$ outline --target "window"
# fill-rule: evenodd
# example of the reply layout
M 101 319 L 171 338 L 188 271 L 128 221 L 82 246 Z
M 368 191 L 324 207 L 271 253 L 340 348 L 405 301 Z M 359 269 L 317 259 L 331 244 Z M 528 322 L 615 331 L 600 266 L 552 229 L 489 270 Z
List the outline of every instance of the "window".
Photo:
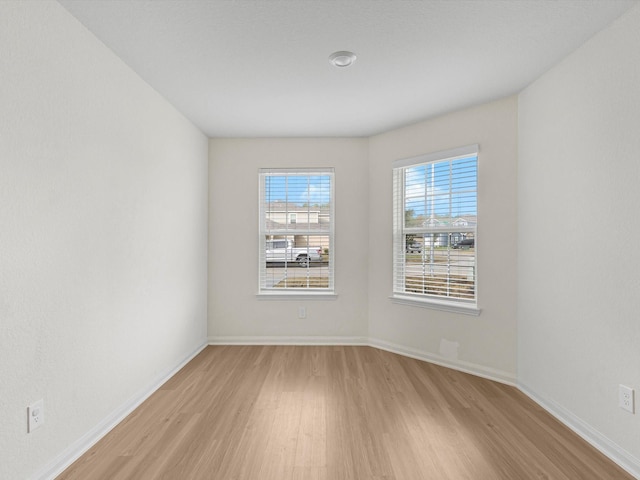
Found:
M 393 252 L 393 299 L 402 302 L 478 315 L 477 302 L 476 236 L 477 230 L 477 181 L 478 145 L 473 145 L 452 150 L 396 161 L 393 165 L 393 207 L 394 211 Z
M 334 172 L 332 168 L 312 169 L 261 169 L 259 173 L 260 194 L 259 199 L 259 294 L 332 294 L 334 289 Z

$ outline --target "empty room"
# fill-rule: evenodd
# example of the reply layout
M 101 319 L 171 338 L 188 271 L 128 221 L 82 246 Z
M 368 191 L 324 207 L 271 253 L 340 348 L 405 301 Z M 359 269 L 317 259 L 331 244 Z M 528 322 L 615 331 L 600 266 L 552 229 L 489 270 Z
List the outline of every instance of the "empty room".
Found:
M 640 9 L 639 0 L 234 0 L 3 0 L 0 7 L 0 480 L 188 479 L 253 480 L 563 480 L 640 479 L 640 254 L 633 243 L 640 233 Z

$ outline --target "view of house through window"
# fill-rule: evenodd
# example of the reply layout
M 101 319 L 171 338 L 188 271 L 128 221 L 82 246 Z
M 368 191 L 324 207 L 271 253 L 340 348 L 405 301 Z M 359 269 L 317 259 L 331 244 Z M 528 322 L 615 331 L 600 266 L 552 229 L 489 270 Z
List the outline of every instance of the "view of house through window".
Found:
M 260 180 L 260 235 L 259 266 L 260 292 L 279 293 L 301 291 L 306 293 L 321 292 L 332 292 L 334 287 L 333 272 L 333 240 L 334 236 L 333 203 L 333 169 L 321 168 L 317 169 L 261 169 L 259 174 Z
M 476 264 L 477 198 L 477 155 L 478 149 L 476 145 L 395 162 L 393 171 L 394 191 L 394 296 L 404 296 L 425 301 L 433 300 L 476 305 L 477 276 Z

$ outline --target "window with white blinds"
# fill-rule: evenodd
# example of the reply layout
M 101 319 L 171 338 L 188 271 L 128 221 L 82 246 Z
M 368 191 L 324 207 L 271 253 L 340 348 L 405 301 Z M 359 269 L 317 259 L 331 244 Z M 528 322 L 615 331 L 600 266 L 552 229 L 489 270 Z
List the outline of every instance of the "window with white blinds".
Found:
M 316 168 L 312 169 L 259 169 L 259 291 L 263 294 L 315 294 L 334 293 L 334 172 L 333 168 Z
M 478 145 L 473 145 L 452 150 L 430 154 L 394 162 L 393 167 L 393 298 L 410 303 L 418 302 L 465 313 L 477 314 L 477 262 L 476 258 Z

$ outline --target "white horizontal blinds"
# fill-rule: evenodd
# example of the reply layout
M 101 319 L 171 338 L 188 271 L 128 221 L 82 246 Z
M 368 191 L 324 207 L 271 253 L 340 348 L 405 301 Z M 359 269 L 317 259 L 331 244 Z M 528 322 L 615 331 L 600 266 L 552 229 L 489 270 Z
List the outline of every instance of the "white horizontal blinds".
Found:
M 477 185 L 477 145 L 394 162 L 394 293 L 398 294 L 475 304 L 477 287 L 476 274 Z
M 316 169 L 260 169 L 260 291 L 269 290 L 276 292 L 284 290 L 333 290 L 334 186 L 334 169 L 324 168 Z

